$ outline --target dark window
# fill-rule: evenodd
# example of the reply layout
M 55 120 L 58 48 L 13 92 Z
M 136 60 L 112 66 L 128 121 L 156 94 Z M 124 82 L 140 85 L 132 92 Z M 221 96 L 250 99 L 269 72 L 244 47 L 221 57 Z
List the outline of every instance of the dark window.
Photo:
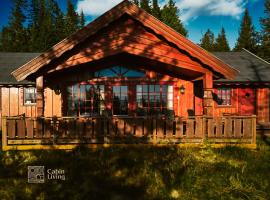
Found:
M 82 85 L 77 84 L 67 88 L 68 96 L 68 116 L 91 116 L 100 115 L 104 109 L 104 85 Z
M 232 94 L 231 88 L 219 88 L 218 91 L 218 99 L 217 101 L 218 105 L 228 106 L 231 105 L 231 92 Z
M 24 105 L 32 105 L 36 103 L 36 88 L 32 88 L 34 87 L 30 88 L 24 88 Z
M 113 115 L 128 115 L 128 86 L 113 86 Z
M 95 77 L 145 77 L 145 72 L 138 70 L 133 70 L 123 67 L 120 66 L 116 66 L 111 68 L 105 69 L 95 72 Z
M 137 110 L 139 115 L 154 115 L 165 114 L 169 111 L 173 111 L 173 86 L 169 85 L 137 85 L 136 90 L 137 106 Z

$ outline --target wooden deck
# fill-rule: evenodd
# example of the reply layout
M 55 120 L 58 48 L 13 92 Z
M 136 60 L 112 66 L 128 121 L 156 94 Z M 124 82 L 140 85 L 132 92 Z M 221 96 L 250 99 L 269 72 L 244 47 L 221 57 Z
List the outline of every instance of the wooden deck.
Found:
M 77 146 L 81 144 L 198 144 L 209 143 L 226 145 L 229 144 L 239 144 L 249 146 L 256 146 L 256 116 L 228 116 L 215 118 L 204 116 L 197 116 L 195 117 L 183 118 L 179 117 L 172 119 L 133 117 L 117 117 L 108 118 L 104 117 L 86 118 L 56 118 L 58 117 L 46 118 L 4 117 L 2 123 L 2 144 L 3 150 L 16 149 L 27 149 L 27 145 L 31 149 L 39 149 L 51 147 L 70 148 L 70 145 Z

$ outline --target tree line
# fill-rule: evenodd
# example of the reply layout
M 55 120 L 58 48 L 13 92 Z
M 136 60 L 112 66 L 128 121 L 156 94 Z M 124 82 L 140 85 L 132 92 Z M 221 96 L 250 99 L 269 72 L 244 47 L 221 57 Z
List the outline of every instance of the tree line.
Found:
M 13 5 L 7 26 L 2 28 L 0 42 L 0 51 L 17 52 L 41 52 L 47 50 L 60 41 L 84 26 L 85 24 L 85 18 L 83 12 L 77 13 L 71 0 L 67 0 L 67 9 L 65 15 L 61 10 L 55 0 L 13 0 Z
M 71 0 L 67 0 L 67 9 L 65 13 L 60 10 L 59 6 L 55 0 L 14 0 L 13 7 L 9 20 L 8 25 L 2 29 L 0 40 L 0 51 L 21 52 L 41 52 L 46 50 L 61 40 L 83 27 L 85 23 L 85 18 L 83 12 L 79 13 L 76 12 Z M 246 9 L 240 25 L 238 38 L 234 48 L 230 49 L 226 35 L 225 29 L 223 27 L 217 37 L 215 38 L 214 33 L 209 29 L 205 32 L 200 41 L 199 45 L 203 48 L 209 51 L 239 51 L 244 48 L 260 56 L 270 62 L 270 0 L 265 0 L 265 17 L 260 19 L 262 31 L 258 33 L 255 29 L 247 9 Z M 180 11 L 176 5 L 174 0 L 170 0 L 162 7 L 159 5 L 158 0 L 130 0 L 134 3 L 181 34 L 187 37 L 188 33 L 179 17 Z

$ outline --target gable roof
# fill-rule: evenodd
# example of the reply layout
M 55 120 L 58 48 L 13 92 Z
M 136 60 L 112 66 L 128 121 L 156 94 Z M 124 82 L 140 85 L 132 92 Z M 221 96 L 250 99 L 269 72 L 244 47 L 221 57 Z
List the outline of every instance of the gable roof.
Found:
M 244 49 L 240 52 L 213 52 L 214 56 L 215 55 L 226 63 L 232 66 L 241 72 L 232 80 L 221 79 L 216 81 L 217 82 L 229 82 L 227 81 L 234 82 L 270 82 L 270 63 L 269 63 L 246 50 Z
M 139 8 L 134 4 L 126 0 L 125 0 L 80 30 L 55 45 L 49 50 L 12 72 L 16 80 L 20 81 L 26 79 L 30 75 L 38 71 L 39 69 L 48 64 L 53 60 L 60 57 L 62 55 L 67 51 L 70 50 L 78 44 L 85 40 L 85 39 L 98 32 L 102 28 L 108 26 L 112 22 L 119 18 L 125 14 L 127 14 L 134 19 L 139 21 L 145 26 L 153 30 L 156 34 L 161 35 L 168 41 L 173 43 L 179 48 L 187 52 L 190 56 L 195 57 L 205 64 L 209 66 L 214 69 L 225 77 L 231 79 L 237 74 L 237 70 L 233 69 L 229 65 L 224 63 L 210 53 L 206 51 L 183 36 L 160 21 L 154 17 L 143 10 Z
M 15 78 L 11 74 L 12 71 L 16 69 L 20 66 L 40 55 L 42 53 L 23 53 L 5 52 L 0 52 L 0 84 L 13 84 L 17 82 Z M 24 81 L 20 83 L 28 83 L 30 82 Z

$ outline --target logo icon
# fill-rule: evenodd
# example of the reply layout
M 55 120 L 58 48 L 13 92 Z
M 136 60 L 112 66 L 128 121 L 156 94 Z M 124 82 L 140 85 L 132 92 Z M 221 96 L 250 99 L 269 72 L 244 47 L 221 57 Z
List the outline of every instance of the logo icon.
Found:
M 28 166 L 28 183 L 44 183 L 45 181 L 45 173 L 44 171 L 45 167 L 43 166 Z

